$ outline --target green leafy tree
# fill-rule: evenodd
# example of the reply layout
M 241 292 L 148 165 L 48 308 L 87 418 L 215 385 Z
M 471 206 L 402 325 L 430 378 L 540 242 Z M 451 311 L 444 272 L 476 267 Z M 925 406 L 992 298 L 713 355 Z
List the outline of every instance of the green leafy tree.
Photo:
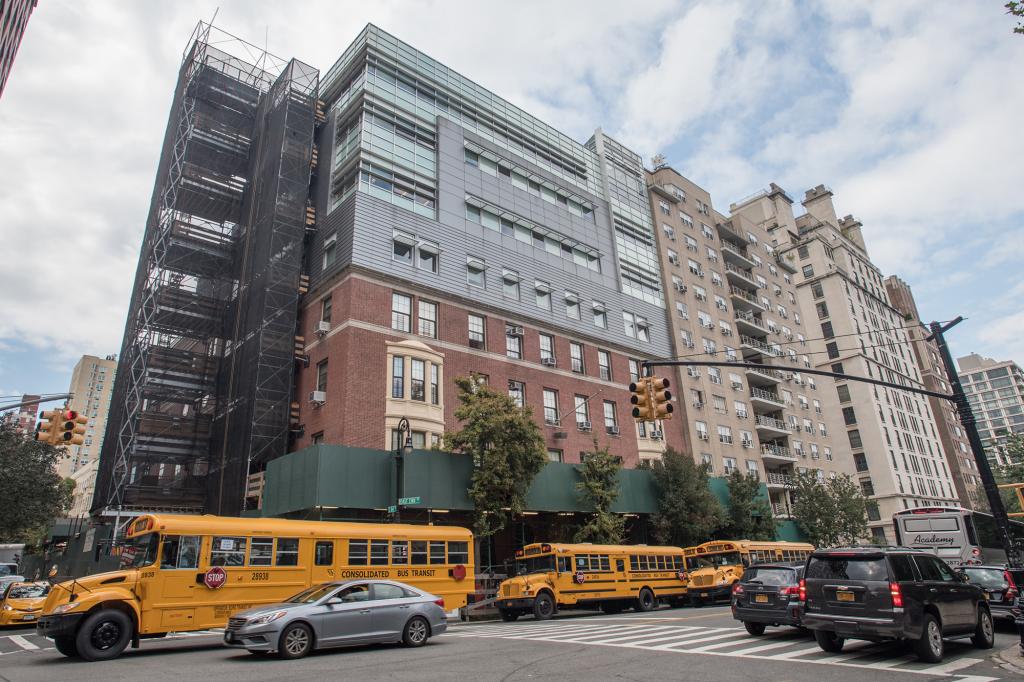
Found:
M 769 502 L 761 492 L 761 483 L 757 476 L 734 470 L 727 478 L 729 501 L 724 535 L 732 539 L 775 540 L 776 526 Z
M 651 467 L 658 503 L 658 510 L 652 521 L 655 536 L 660 543 L 685 547 L 696 545 L 707 541 L 723 524 L 724 513 L 721 505 L 710 489 L 708 467 L 695 463 L 691 456 L 669 448 L 660 461 L 655 461 Z
M 478 538 L 486 538 L 505 528 L 510 518 L 524 511 L 525 497 L 534 478 L 547 462 L 545 443 L 539 428 L 533 420 L 531 408 L 517 406 L 511 397 L 484 384 L 475 375 L 455 378 L 459 404 L 454 412 L 461 425 L 461 430 L 444 435 L 446 449 L 473 457 L 474 468 L 468 492 L 475 509 L 474 529 Z
M 1024 7 L 1024 3 L 1019 0 L 1012 0 L 1003 5 L 1007 10 L 1007 14 L 1010 14 L 1018 19 L 1017 25 L 1013 28 L 1014 33 L 1024 34 Z
M 61 478 L 56 472 L 56 466 L 63 454 L 62 449 L 33 439 L 17 431 L 12 423 L 0 423 L 0 499 L 5 501 L 0 518 L 0 542 L 19 543 L 36 546 L 42 542 L 52 522 L 70 508 L 74 483 Z
M 1007 439 L 1004 452 L 1005 458 L 1010 463 L 996 468 L 994 474 L 998 484 L 1011 483 L 1024 483 L 1024 437 L 1018 434 L 1012 434 Z M 999 489 L 1007 513 L 1014 513 L 1024 511 L 1021 507 L 1016 492 L 1012 489 Z
M 579 470 L 581 481 L 576 484 L 577 490 L 583 500 L 593 506 L 595 510 L 575 535 L 574 542 L 590 542 L 600 544 L 621 544 L 624 536 L 625 524 L 624 518 L 612 512 L 611 508 L 619 494 L 618 476 L 622 466 L 620 458 L 610 453 L 607 447 L 600 448 L 595 439 L 593 452 L 587 454 Z
M 815 547 L 831 547 L 855 544 L 868 536 L 868 508 L 869 502 L 858 485 L 847 474 L 821 482 L 813 472 L 797 473 L 794 480 L 792 513 L 798 525 Z

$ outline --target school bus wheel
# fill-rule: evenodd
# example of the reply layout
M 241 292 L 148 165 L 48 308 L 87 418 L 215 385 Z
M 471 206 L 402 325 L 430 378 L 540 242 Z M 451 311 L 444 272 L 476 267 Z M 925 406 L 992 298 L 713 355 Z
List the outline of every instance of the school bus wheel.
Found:
M 653 592 L 649 588 L 645 587 L 640 590 L 636 603 L 636 611 L 648 612 L 656 607 L 656 600 Z
M 55 647 L 62 655 L 69 657 L 77 657 L 78 653 L 75 642 L 75 637 L 70 635 L 61 635 L 53 638 Z
M 535 619 L 540 620 L 546 620 L 552 618 L 555 610 L 554 606 L 554 602 L 549 592 L 541 592 L 535 599 L 533 609 Z
M 88 615 L 79 628 L 75 638 L 75 646 L 80 657 L 88 661 L 97 661 L 115 658 L 128 646 L 134 636 L 134 625 L 130 616 L 123 611 L 115 608 L 102 608 Z

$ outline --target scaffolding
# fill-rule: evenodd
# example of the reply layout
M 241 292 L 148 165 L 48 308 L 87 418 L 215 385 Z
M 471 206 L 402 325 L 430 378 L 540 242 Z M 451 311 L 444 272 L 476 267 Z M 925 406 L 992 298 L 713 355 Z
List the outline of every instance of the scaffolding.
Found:
M 296 59 L 287 62 L 205 23 L 198 24 L 182 60 L 136 274 L 100 464 L 93 511 L 123 514 L 151 511 L 239 513 L 250 469 L 286 452 L 294 365 L 294 343 L 319 73 Z M 247 59 L 230 55 L 227 46 Z

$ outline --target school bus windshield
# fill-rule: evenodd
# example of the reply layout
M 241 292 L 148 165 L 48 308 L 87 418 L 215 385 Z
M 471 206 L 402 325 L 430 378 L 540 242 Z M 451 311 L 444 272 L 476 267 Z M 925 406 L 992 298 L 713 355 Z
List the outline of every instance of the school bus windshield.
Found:
M 713 568 L 731 565 L 737 565 L 742 563 L 739 552 L 728 552 L 719 554 L 696 556 L 696 568 Z
M 130 539 L 122 548 L 121 559 L 121 568 L 138 568 L 149 565 L 155 562 L 159 546 L 159 536 L 156 532 Z
M 555 571 L 555 556 L 550 555 L 535 556 L 517 560 L 517 574 L 522 575 L 539 572 Z

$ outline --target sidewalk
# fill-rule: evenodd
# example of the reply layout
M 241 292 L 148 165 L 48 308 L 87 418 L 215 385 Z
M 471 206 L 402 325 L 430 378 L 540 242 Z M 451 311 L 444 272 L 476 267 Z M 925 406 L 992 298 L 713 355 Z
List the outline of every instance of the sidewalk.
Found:
M 1022 656 L 1019 641 L 1015 641 L 1012 645 L 1001 649 L 993 656 L 994 661 L 1002 668 L 1024 676 L 1024 656 Z

